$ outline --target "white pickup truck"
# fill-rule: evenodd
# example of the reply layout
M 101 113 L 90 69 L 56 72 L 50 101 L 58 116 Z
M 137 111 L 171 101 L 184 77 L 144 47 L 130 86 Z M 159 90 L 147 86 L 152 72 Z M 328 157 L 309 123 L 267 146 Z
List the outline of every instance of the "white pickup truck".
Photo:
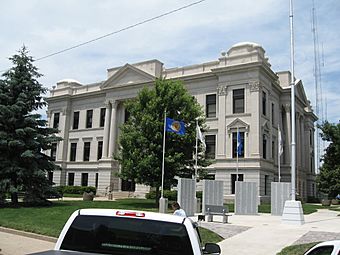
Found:
M 80 254 L 106 254 L 129 255 L 149 254 L 166 255 L 191 255 L 214 254 L 220 254 L 220 248 L 217 244 L 209 243 L 202 247 L 197 224 L 188 218 L 166 214 L 138 211 L 106 209 L 82 209 L 74 212 L 65 225 L 59 237 L 54 250 L 33 254 L 38 255 L 60 255 L 69 254 L 73 255 Z

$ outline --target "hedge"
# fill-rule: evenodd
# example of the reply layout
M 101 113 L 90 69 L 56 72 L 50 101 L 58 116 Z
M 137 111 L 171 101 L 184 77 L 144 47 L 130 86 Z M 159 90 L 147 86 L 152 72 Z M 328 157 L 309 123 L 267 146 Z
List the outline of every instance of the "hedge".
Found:
M 83 194 L 85 192 L 89 193 L 90 192 L 94 192 L 92 193 L 96 194 L 96 188 L 92 186 L 56 186 L 57 191 L 62 194 Z
M 177 201 L 177 190 L 164 190 L 164 195 L 163 195 L 166 199 L 167 197 L 169 201 Z M 149 191 L 151 192 L 147 193 L 145 197 L 148 199 L 155 199 L 156 197 L 156 192 L 154 191 Z M 196 193 L 196 197 L 202 199 L 202 191 L 197 191 Z

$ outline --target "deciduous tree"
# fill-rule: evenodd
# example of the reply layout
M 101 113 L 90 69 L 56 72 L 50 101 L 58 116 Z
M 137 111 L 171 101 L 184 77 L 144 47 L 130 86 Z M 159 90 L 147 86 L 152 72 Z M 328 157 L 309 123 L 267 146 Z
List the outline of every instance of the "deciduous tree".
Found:
M 201 107 L 195 98 L 191 95 L 187 91 L 180 81 L 166 80 L 158 79 L 155 83 L 155 87 L 142 89 L 134 100 L 128 101 L 125 105 L 130 117 L 126 123 L 121 127 L 120 142 L 121 149 L 116 157 L 119 161 L 121 165 L 121 177 L 125 179 L 133 179 L 137 183 L 148 185 L 155 188 L 157 193 L 156 204 L 159 197 L 159 189 L 161 185 L 161 175 L 163 143 L 164 117 L 166 111 L 166 116 L 175 120 L 179 120 L 185 123 L 186 131 L 185 135 L 179 135 L 175 133 L 166 132 L 165 160 L 165 187 L 169 188 L 172 185 L 176 183 L 175 176 L 191 178 L 194 173 L 195 159 L 196 123 L 196 118 L 199 118 L 199 126 L 204 127 L 205 121 Z M 212 162 L 205 159 L 202 146 L 198 148 L 199 155 L 198 160 L 199 171 L 203 174 L 203 168 Z

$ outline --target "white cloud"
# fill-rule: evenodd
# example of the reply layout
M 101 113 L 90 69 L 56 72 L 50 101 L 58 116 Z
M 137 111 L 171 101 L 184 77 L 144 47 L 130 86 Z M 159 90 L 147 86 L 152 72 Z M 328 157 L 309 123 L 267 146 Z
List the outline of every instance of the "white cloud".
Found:
M 234 44 L 241 41 L 255 41 L 263 46 L 275 72 L 289 69 L 289 2 L 285 0 L 245 0 L 241 1 L 207 0 L 199 4 L 173 14 L 59 55 L 35 63 L 45 76 L 41 80 L 48 88 L 63 78 L 74 78 L 86 84 L 106 79 L 106 68 L 156 58 L 163 62 L 168 67 L 188 65 L 217 59 L 222 50 L 227 50 Z M 50 1 L 32 0 L 23 1 L 14 0 L 1 3 L 2 14 L 0 20 L 2 34 L 0 38 L 0 70 L 8 68 L 10 64 L 6 58 L 12 55 L 25 43 L 35 57 L 40 57 L 117 30 L 193 2 L 188 0 L 163 0 L 117 1 L 107 0 L 95 1 L 85 0 L 81 1 L 71 0 Z M 323 43 L 325 64 L 323 71 L 323 80 L 325 84 L 325 94 L 330 96 L 328 108 L 332 120 L 337 120 L 336 112 L 332 112 L 340 104 L 332 97 L 340 93 L 338 84 L 340 65 L 340 35 L 338 31 L 340 24 L 339 10 L 340 4 L 338 0 L 317 1 L 319 42 Z M 307 95 L 314 103 L 313 58 L 313 40 L 311 30 L 311 1 L 294 1 L 294 8 L 296 59 L 296 70 L 295 75 L 303 80 Z

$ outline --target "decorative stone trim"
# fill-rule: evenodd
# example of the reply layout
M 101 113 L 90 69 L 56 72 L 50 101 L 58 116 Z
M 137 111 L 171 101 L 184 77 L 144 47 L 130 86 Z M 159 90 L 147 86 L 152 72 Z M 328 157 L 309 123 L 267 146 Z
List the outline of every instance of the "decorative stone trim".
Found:
M 259 81 L 252 81 L 248 83 L 250 90 L 250 92 L 258 92 L 262 86 L 261 85 Z
M 227 85 L 222 85 L 218 87 L 217 90 L 217 94 L 220 96 L 226 96 L 228 93 L 227 89 Z

